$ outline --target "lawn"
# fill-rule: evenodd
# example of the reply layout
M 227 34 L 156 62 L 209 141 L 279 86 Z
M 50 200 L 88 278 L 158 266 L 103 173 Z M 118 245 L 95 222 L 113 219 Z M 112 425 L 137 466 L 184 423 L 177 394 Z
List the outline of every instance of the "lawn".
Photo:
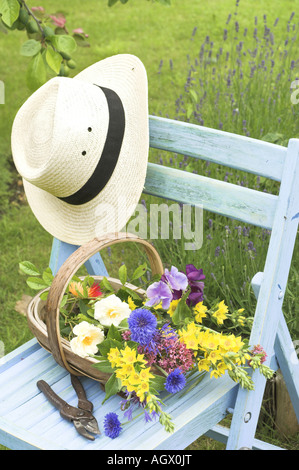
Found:
M 236 0 L 172 0 L 171 8 L 144 0 L 129 0 L 125 6 L 119 3 L 108 9 L 107 0 L 74 1 L 63 4 L 57 0 L 41 1 L 47 11 L 51 13 L 64 9 L 69 30 L 80 27 L 89 35 L 90 48 L 78 48 L 75 57 L 77 65 L 71 76 L 98 60 L 117 53 L 133 53 L 142 60 L 147 70 L 149 85 L 149 113 L 177 118 L 286 145 L 289 138 L 299 136 L 299 109 L 290 104 L 290 83 L 299 76 L 298 57 L 298 21 L 297 13 L 289 22 L 292 12 L 298 10 L 299 0 L 241 0 L 236 8 Z M 1 291 L 0 336 L 7 353 L 31 337 L 24 317 L 15 312 L 14 306 L 24 293 L 32 294 L 18 270 L 18 263 L 26 258 L 42 268 L 47 265 L 51 248 L 51 238 L 40 226 L 33 216 L 23 197 L 21 182 L 13 169 L 10 147 L 10 133 L 14 116 L 21 105 L 31 93 L 24 82 L 28 59 L 19 55 L 20 45 L 26 40 L 23 32 L 13 31 L 6 35 L 0 33 L 1 80 L 5 83 L 5 105 L 0 105 L 0 199 L 1 205 L 0 228 L 1 265 L 0 272 Z M 228 303 L 245 308 L 251 313 L 254 308 L 254 298 L 250 288 L 250 280 L 256 271 L 262 270 L 265 248 L 269 239 L 269 233 L 234 223 L 207 213 L 204 223 L 204 245 L 196 257 L 211 283 L 207 297 L 222 296 Z M 278 191 L 271 182 L 220 169 L 217 165 L 208 167 L 205 163 L 195 163 L 183 158 L 170 159 L 169 155 L 159 152 L 152 152 L 149 158 L 162 164 L 184 167 L 188 171 L 193 171 L 272 192 Z M 289 289 L 285 305 L 288 322 L 294 339 L 299 338 L 298 307 L 299 256 L 297 248 L 291 270 Z M 184 253 L 173 239 L 168 242 L 157 240 L 157 246 L 164 262 L 183 267 L 184 263 L 193 261 L 191 252 Z M 119 252 L 111 257 L 104 255 L 112 275 L 117 269 Z M 269 438 L 278 439 L 268 422 L 271 417 L 265 423 Z M 210 441 L 200 440 L 197 446 L 210 448 Z M 299 445 L 292 440 L 283 443 L 293 449 Z M 145 203 L 149 204 L 152 200 L 145 197 Z M 265 27 L 269 30 L 265 38 Z M 251 54 L 243 55 L 250 49 Z

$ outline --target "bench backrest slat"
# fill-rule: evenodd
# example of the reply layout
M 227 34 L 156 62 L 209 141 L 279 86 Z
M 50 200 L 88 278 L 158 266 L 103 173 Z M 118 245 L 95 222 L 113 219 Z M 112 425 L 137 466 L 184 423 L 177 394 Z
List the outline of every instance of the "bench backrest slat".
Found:
M 237 169 L 269 178 L 280 182 L 287 151 L 285 147 L 251 138 L 187 123 L 153 116 L 150 116 L 149 122 L 150 128 L 150 146 L 157 149 L 166 150 L 220 164 L 228 167 Z
M 254 190 L 241 186 L 232 184 L 207 177 L 155 164 L 149 163 L 147 173 L 144 192 L 152 195 L 187 204 L 201 206 L 205 209 L 243 222 L 253 224 L 268 229 L 272 228 L 276 207 L 278 197 L 273 195 Z

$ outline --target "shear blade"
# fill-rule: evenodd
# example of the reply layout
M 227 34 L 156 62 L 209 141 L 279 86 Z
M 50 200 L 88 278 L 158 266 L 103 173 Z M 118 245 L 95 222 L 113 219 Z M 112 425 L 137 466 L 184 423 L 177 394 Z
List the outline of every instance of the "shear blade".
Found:
M 90 440 L 95 440 L 95 437 L 88 432 L 86 428 L 88 426 L 83 425 L 80 420 L 73 420 L 73 423 L 78 433 L 84 437 Z
M 81 419 L 81 423 L 85 428 L 86 430 L 91 432 L 95 434 L 101 434 L 101 433 L 99 429 L 98 424 L 95 418 L 91 419 Z

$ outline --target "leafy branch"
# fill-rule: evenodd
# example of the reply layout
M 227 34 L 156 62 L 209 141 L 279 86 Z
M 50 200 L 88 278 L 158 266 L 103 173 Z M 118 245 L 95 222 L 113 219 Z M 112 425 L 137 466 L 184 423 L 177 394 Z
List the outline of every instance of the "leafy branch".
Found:
M 66 76 L 70 75 L 70 70 L 75 68 L 76 64 L 72 56 L 78 46 L 84 47 L 88 47 L 89 43 L 86 40 L 88 36 L 81 28 L 74 29 L 71 35 L 66 28 L 66 18 L 62 13 L 52 14 L 47 14 L 43 7 L 29 7 L 25 0 L 0 0 L 1 29 L 4 33 L 15 30 L 21 31 L 25 31 L 27 35 L 28 40 L 21 45 L 20 53 L 22 56 L 30 58 L 28 66 L 26 78 L 28 87 L 33 90 L 38 88 L 55 75 Z

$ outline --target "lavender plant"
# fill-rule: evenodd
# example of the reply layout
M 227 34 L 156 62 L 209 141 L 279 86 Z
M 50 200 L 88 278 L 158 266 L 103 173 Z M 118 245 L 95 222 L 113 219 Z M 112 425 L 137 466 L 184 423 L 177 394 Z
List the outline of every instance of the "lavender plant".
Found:
M 197 27 L 193 31 L 191 36 L 193 47 L 197 52 L 193 57 L 187 56 L 188 66 L 187 77 L 183 88 L 176 102 L 175 116 L 170 116 L 180 120 L 264 140 L 285 146 L 290 138 L 299 137 L 299 106 L 291 98 L 293 86 L 299 76 L 297 48 L 299 22 L 295 22 L 295 14 L 291 13 L 288 21 L 284 26 L 285 36 L 275 33 L 281 22 L 277 17 L 273 24 L 269 24 L 266 13 L 262 18 L 253 16 L 251 28 L 243 28 L 238 20 L 238 12 L 239 0 L 237 0 L 235 13 L 228 15 L 223 31 L 222 43 L 218 44 L 208 35 L 201 44 L 197 44 Z M 155 244 L 162 256 L 171 253 L 173 263 L 178 266 L 193 262 L 202 267 L 208 279 L 213 279 L 206 291 L 206 301 L 218 295 L 225 299 L 227 305 L 245 309 L 246 315 L 253 317 L 256 303 L 250 282 L 256 272 L 263 271 L 266 251 L 270 236 L 269 232 L 256 227 L 242 226 L 238 223 L 217 215 L 207 214 L 204 220 L 204 242 L 201 250 L 185 252 L 183 248 L 185 239 L 155 240 Z M 279 184 L 265 178 L 222 167 L 205 161 L 195 160 L 186 156 L 172 155 L 161 153 L 152 153 L 152 158 L 160 164 L 174 167 L 259 190 L 278 194 Z M 284 305 L 288 323 L 295 339 L 299 335 L 298 308 L 295 301 L 298 289 L 299 256 L 295 249 L 289 282 L 289 286 Z M 163 73 L 164 62 L 159 64 L 159 74 Z M 174 64 L 170 63 L 171 71 Z
M 206 126 L 270 141 L 284 145 L 292 137 L 299 135 L 298 119 L 299 109 L 291 102 L 292 84 L 299 76 L 298 68 L 299 62 L 297 55 L 296 44 L 299 24 L 294 21 L 294 11 L 285 26 L 285 36 L 283 40 L 276 38 L 275 32 L 279 21 L 278 17 L 273 24 L 268 24 L 267 15 L 262 18 L 254 17 L 251 29 L 241 27 L 238 21 L 238 7 L 234 14 L 228 16 L 223 32 L 223 39 L 218 48 L 212 37 L 207 36 L 200 46 L 197 55 L 192 59 L 188 56 L 189 69 L 183 92 L 176 101 L 177 118 Z M 192 34 L 193 43 L 196 41 L 196 27 Z

